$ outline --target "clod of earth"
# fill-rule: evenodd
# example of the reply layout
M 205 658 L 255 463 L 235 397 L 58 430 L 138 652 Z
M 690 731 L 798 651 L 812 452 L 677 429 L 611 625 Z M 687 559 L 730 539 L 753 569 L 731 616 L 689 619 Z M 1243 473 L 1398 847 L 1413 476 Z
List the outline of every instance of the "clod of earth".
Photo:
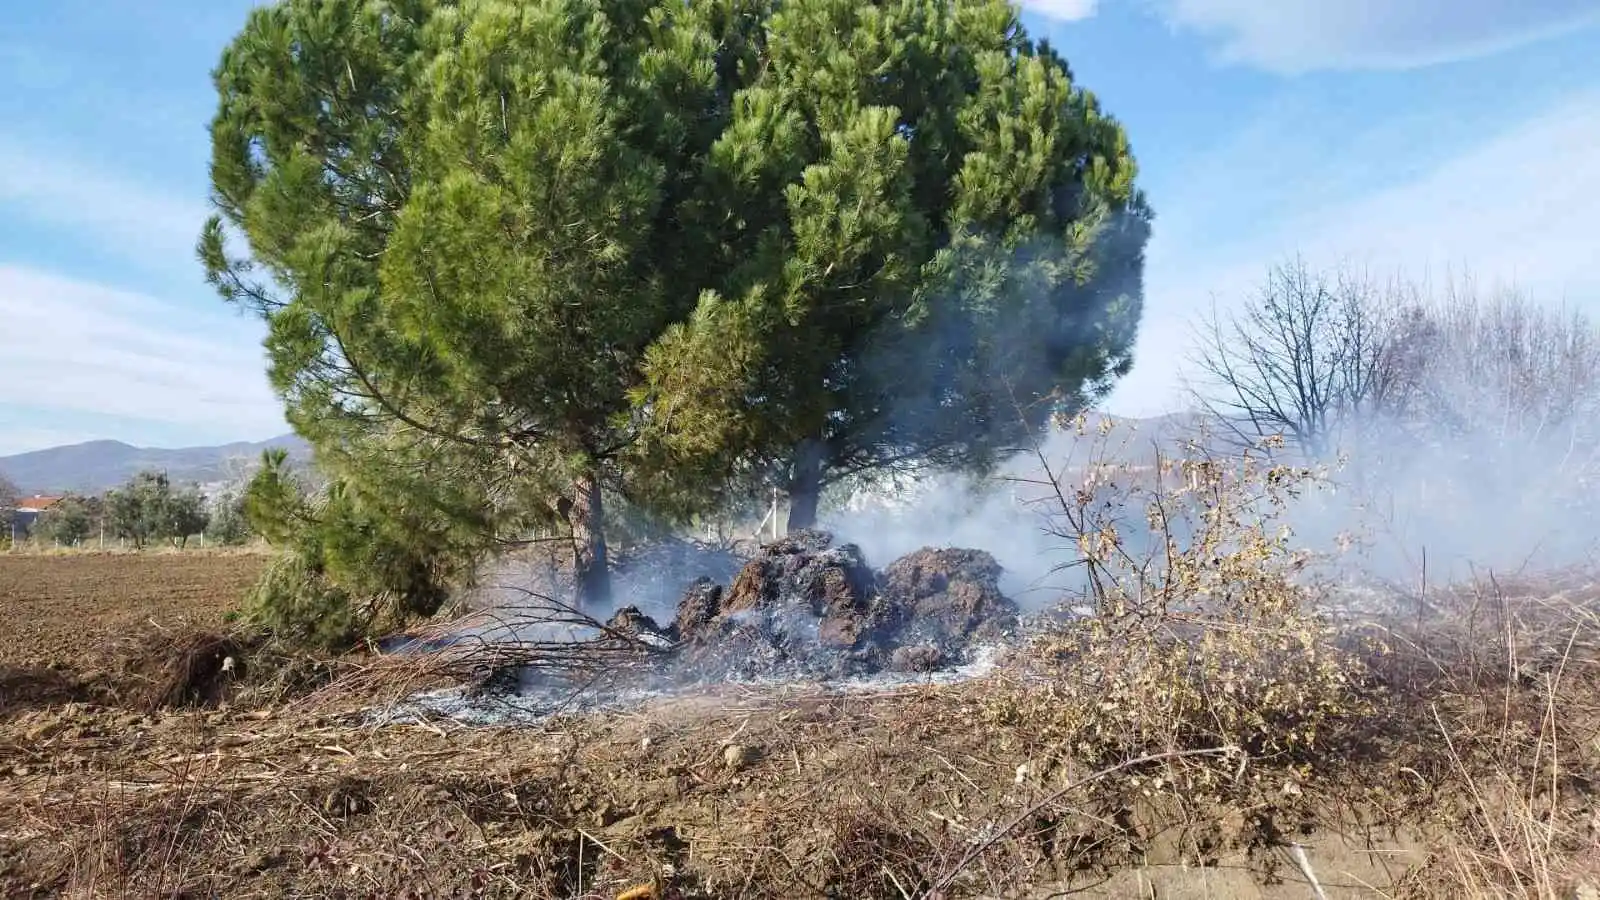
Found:
M 926 672 L 964 664 L 976 646 L 1002 643 L 1018 631 L 1018 609 L 997 587 L 1002 570 L 990 554 L 978 550 L 925 548 L 893 562 L 879 574 L 870 569 L 855 544 L 834 546 L 831 535 L 809 530 L 763 546 L 725 589 L 707 578 L 698 579 L 682 596 L 673 625 L 662 627 L 632 606 L 617 613 L 606 626 L 654 645 L 674 647 L 668 666 L 673 680 L 683 682 L 772 677 L 850 677 L 886 671 Z
M 754 748 L 735 744 L 724 747 L 723 756 L 725 767 L 733 771 L 739 771 L 754 763 L 759 758 L 759 754 Z

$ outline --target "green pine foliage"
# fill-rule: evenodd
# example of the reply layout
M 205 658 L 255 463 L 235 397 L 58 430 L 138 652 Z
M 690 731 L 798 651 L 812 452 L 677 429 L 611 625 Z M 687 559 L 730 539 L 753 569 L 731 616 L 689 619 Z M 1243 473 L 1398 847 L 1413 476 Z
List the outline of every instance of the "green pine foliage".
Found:
M 1022 426 L 1083 405 L 1126 369 L 1139 311 L 1141 258 L 1149 220 L 1125 136 L 1055 54 L 1025 37 L 1013 8 L 1000 0 L 652 2 L 648 0 L 288 0 L 255 10 L 218 65 L 211 176 L 218 215 L 203 232 L 199 254 L 217 288 L 267 321 L 271 381 L 337 489 L 328 499 L 355 518 L 322 511 L 268 527 L 319 530 L 318 544 L 336 559 L 335 523 L 347 522 L 373 554 L 391 534 L 407 555 L 484 547 L 538 525 L 570 528 L 585 599 L 606 602 L 605 496 L 682 521 L 775 483 L 792 493 L 800 525 L 822 485 L 855 472 L 896 465 L 984 466 Z
M 357 621 L 359 604 L 333 582 L 314 560 L 298 553 L 283 553 L 273 559 L 246 598 L 245 621 L 265 629 L 276 638 L 292 645 L 312 647 L 333 651 L 348 649 L 362 637 L 363 627 Z
M 451 541 L 451 530 L 439 520 L 392 502 L 376 502 L 357 482 L 336 480 L 317 492 L 310 489 L 290 470 L 284 451 L 277 449 L 264 452 L 262 465 L 245 490 L 242 505 L 249 530 L 264 537 L 279 553 L 250 598 L 246 618 L 287 640 L 339 649 L 369 635 L 435 614 L 449 597 L 451 584 L 472 570 L 482 549 L 472 541 Z
M 728 124 L 705 162 L 709 270 L 729 274 L 706 285 L 694 312 L 649 349 L 640 400 L 652 408 L 646 448 L 711 477 L 680 482 L 693 491 L 752 475 L 784 485 L 792 499 L 791 527 L 811 524 L 821 487 L 847 476 L 886 468 L 938 466 L 981 470 L 1030 431 L 1091 404 L 1127 369 L 1141 307 L 1143 251 L 1151 220 L 1124 132 L 1073 79 L 1066 63 L 1046 46 L 1028 41 L 1008 4 L 986 2 L 867 4 L 839 0 L 785 4 L 769 17 L 764 65 L 735 93 Z

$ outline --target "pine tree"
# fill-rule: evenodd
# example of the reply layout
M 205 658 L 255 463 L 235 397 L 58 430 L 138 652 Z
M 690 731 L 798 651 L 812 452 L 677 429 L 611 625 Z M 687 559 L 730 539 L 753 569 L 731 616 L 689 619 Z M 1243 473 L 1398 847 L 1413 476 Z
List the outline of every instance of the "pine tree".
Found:
M 370 485 L 354 480 L 337 480 L 314 488 L 289 467 L 286 453 L 278 447 L 262 453 L 262 464 L 244 490 L 240 503 L 248 528 L 281 552 L 250 598 L 250 617 L 281 636 L 337 648 L 375 630 L 402 627 L 412 619 L 434 615 L 445 602 L 450 581 L 478 564 L 483 546 L 474 540 L 451 540 L 459 535 L 417 507 L 391 503 L 392 498 L 370 494 Z
M 1138 311 L 1138 265 L 1148 223 L 1122 130 L 1072 84 L 1064 62 L 1023 37 L 1014 10 L 999 0 L 912 0 L 886 5 L 830 0 L 721 0 L 692 4 L 627 0 L 290 0 L 255 11 L 218 66 L 211 174 L 218 214 L 202 235 L 200 254 L 216 287 L 266 318 L 271 375 L 297 431 L 315 444 L 319 465 L 364 512 L 424 546 L 486 542 L 558 520 L 573 532 L 582 597 L 601 606 L 608 601 L 602 496 L 611 490 L 653 509 L 687 515 L 722 501 L 728 491 L 780 477 L 803 521 L 821 484 L 851 471 L 911 460 L 977 464 L 998 446 L 1015 397 L 1032 411 L 1075 405 L 1124 368 Z
M 852 0 L 798 0 L 772 10 L 758 76 L 734 94 L 731 118 L 707 158 L 702 192 L 693 205 L 716 238 L 705 243 L 704 271 L 727 274 L 709 282 L 693 313 L 648 351 L 646 387 L 635 394 L 653 413 L 642 449 L 678 463 L 645 470 L 678 477 L 670 489 L 704 492 L 707 484 L 775 482 L 790 495 L 790 528 L 811 526 L 824 485 L 869 470 L 936 466 L 981 469 L 1053 418 L 1083 409 L 1126 372 L 1141 307 L 1143 251 L 1151 222 L 1125 134 L 1048 46 L 1029 42 L 1007 3 L 971 0 L 863 4 Z

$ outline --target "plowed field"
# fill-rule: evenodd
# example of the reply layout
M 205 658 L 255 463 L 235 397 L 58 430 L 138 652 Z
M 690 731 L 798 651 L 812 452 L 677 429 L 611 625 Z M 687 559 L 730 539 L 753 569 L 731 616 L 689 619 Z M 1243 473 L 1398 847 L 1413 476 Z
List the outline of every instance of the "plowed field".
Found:
M 0 554 L 0 665 L 82 664 L 82 659 L 135 628 L 175 628 L 186 625 L 216 627 L 230 609 L 236 609 L 268 558 L 264 554 L 242 551 L 188 551 L 180 552 L 33 554 Z

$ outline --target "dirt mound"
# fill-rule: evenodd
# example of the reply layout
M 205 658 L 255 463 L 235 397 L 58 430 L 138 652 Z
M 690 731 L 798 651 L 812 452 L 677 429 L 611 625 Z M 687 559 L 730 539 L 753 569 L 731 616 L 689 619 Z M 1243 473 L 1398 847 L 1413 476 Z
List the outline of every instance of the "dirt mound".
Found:
M 31 709 L 93 699 L 94 691 L 70 672 L 48 667 L 23 667 L 0 664 L 0 721 Z
M 605 623 L 606 630 L 616 635 L 633 639 L 649 647 L 660 649 L 669 648 L 676 642 L 670 630 L 662 628 L 655 620 L 634 606 L 629 606 L 621 609 Z
M 709 632 L 712 623 L 722 609 L 723 587 L 703 575 L 691 584 L 679 604 L 677 614 L 670 633 L 674 641 L 687 637 L 692 638 Z
M 833 545 L 829 534 L 810 530 L 764 546 L 725 590 L 704 578 L 693 584 L 680 603 L 675 623 L 667 633 L 680 643 L 680 668 L 699 679 L 785 675 L 840 677 L 888 670 L 925 671 L 961 663 L 975 644 L 1000 642 L 1017 628 L 1017 607 L 998 590 L 1001 567 L 983 551 L 923 549 L 891 564 L 881 575 L 871 570 L 854 544 Z

